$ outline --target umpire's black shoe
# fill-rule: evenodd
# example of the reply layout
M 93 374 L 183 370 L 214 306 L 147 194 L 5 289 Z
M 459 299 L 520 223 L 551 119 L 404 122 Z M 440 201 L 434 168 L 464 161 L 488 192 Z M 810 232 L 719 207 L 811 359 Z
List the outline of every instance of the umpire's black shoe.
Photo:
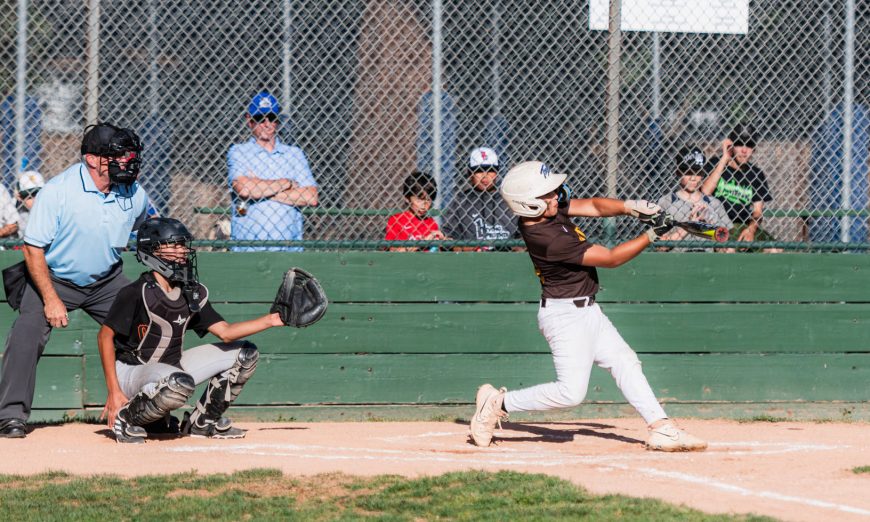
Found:
M 0 420 L 0 437 L 5 438 L 24 438 L 27 434 L 27 426 L 25 422 L 19 419 L 11 418 L 13 419 L 6 419 Z

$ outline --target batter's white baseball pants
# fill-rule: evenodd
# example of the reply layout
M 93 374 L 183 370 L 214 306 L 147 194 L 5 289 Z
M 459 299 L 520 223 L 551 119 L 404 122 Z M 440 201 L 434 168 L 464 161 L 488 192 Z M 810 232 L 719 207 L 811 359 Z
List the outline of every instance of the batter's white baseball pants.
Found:
M 537 411 L 578 406 L 586 395 L 593 363 L 609 371 L 623 395 L 648 424 L 667 417 L 643 374 L 640 361 L 635 353 L 622 338 L 610 321 L 603 313 L 597 304 L 580 308 L 576 306 L 573 299 L 548 299 L 545 306 L 540 307 L 538 313 L 538 324 L 551 349 L 557 377 L 557 381 L 508 392 L 505 396 L 504 405 L 508 412 Z

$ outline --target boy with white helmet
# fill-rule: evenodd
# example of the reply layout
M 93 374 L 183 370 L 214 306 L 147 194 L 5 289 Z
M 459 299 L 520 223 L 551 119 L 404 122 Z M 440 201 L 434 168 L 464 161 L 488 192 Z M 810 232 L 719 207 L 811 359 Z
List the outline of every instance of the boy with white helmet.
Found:
M 19 217 L 14 200 L 4 186 L 0 185 L 0 238 L 13 238 L 20 229 L 19 222 Z
M 25 171 L 18 177 L 18 189 L 16 193 L 16 199 L 19 204 L 18 214 L 19 218 L 18 223 L 18 237 L 23 238 L 25 229 L 37 194 L 45 185 L 44 179 L 40 173 L 36 171 Z
M 658 205 L 642 200 L 623 201 L 605 198 L 572 199 L 564 185 L 566 175 L 551 172 L 548 166 L 538 161 L 520 163 L 509 171 L 499 189 L 508 206 L 519 218 L 519 228 L 542 286 L 542 296 L 538 316 L 539 327 L 551 346 L 558 381 L 509 392 L 483 384 L 477 392 L 475 413 L 471 422 L 471 435 L 476 446 L 490 445 L 496 422 L 511 412 L 545 410 L 578 406 L 585 396 L 593 363 L 610 371 L 622 393 L 648 424 L 650 435 L 647 442 L 647 449 L 666 451 L 689 451 L 706 449 L 706 442 L 681 430 L 666 415 L 645 378 L 636 354 L 622 338 L 594 301 L 599 287 L 596 267 L 616 267 L 632 259 L 673 227 Z M 629 214 L 652 227 L 642 234 L 611 249 L 587 242 L 584 233 L 570 221 L 570 217 L 609 217 Z

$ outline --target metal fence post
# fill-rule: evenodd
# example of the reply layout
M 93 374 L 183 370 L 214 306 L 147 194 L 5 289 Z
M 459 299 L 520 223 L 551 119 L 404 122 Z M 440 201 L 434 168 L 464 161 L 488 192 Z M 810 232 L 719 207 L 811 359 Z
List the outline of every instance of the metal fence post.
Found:
M 443 12 L 442 0 L 433 0 L 432 27 L 432 106 L 433 110 L 432 133 L 433 174 L 438 190 L 434 207 L 440 209 L 444 194 L 444 184 L 442 178 L 442 125 L 442 52 L 443 38 L 442 34 Z
M 87 69 L 85 101 L 85 117 L 87 126 L 99 122 L 99 71 L 100 59 L 99 55 L 100 41 L 100 0 L 89 0 L 88 4 L 87 25 L 86 31 L 87 37 L 86 53 Z
M 841 209 L 846 210 L 851 209 L 851 203 L 853 160 L 853 126 L 854 104 L 854 57 L 855 23 L 855 0 L 846 0 L 844 51 L 844 75 L 843 114 L 842 191 L 841 196 L 842 200 Z M 845 214 L 841 219 L 841 241 L 850 242 L 850 231 L 851 217 Z
M 619 107 L 621 44 L 622 37 L 621 26 L 621 0 L 610 0 L 608 48 L 607 84 L 606 99 L 606 197 L 616 198 L 618 181 L 619 123 L 620 116 Z M 611 243 L 615 237 L 615 224 L 613 218 L 609 218 L 606 223 L 605 238 L 607 243 Z
M 28 18 L 27 14 L 28 0 L 18 0 L 18 9 L 16 71 L 15 118 L 15 140 L 13 172 L 17 172 L 23 165 L 24 151 L 24 144 L 26 132 L 25 127 L 25 113 L 27 86 L 27 38 Z

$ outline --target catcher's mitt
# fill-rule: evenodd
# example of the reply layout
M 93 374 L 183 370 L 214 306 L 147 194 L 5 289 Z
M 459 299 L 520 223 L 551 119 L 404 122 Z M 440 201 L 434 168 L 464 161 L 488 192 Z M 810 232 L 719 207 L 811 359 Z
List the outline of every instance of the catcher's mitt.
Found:
M 282 321 L 286 326 L 301 327 L 306 327 L 320 320 L 326 311 L 328 303 L 327 298 L 319 282 L 313 275 L 298 267 L 292 267 L 285 274 L 269 313 L 279 313 Z

